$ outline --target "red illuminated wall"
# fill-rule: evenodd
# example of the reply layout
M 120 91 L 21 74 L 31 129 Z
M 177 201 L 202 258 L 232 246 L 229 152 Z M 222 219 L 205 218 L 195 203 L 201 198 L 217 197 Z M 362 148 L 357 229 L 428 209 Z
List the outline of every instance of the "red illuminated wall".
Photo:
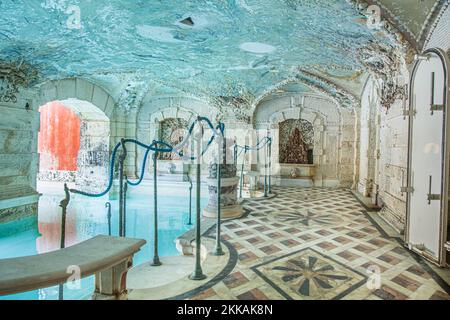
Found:
M 38 138 L 38 151 L 40 154 L 40 170 L 52 170 L 77 171 L 77 158 L 80 145 L 80 120 L 76 114 L 71 110 L 58 102 L 52 102 L 45 105 L 40 108 L 40 119 L 41 123 Z

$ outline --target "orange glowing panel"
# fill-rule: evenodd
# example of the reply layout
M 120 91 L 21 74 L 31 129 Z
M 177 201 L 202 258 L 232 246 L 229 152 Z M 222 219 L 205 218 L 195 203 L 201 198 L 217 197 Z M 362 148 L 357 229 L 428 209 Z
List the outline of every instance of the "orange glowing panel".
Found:
M 52 102 L 45 105 L 40 108 L 40 119 L 41 123 L 38 138 L 38 151 L 40 154 L 40 170 L 50 170 L 73 171 L 77 171 L 77 158 L 80 146 L 80 118 L 71 110 L 58 102 Z

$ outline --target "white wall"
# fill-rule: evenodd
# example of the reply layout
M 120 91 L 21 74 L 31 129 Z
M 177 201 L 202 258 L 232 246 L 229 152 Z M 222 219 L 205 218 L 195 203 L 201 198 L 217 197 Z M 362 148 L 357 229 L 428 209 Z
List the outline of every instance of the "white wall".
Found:
M 361 135 L 360 164 L 360 176 L 357 190 L 363 195 L 372 198 L 372 203 L 382 207 L 381 215 L 400 232 L 404 231 L 406 215 L 406 194 L 401 194 L 401 187 L 406 185 L 408 144 L 408 118 L 403 116 L 404 102 L 398 99 L 388 110 L 380 105 L 379 87 L 381 83 L 369 78 L 362 95 L 361 102 Z

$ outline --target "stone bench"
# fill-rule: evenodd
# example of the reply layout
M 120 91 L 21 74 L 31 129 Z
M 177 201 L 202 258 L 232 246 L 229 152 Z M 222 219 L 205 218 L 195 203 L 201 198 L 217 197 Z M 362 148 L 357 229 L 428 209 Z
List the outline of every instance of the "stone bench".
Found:
M 0 295 L 8 295 L 52 286 L 65 283 L 72 274 L 74 267 L 80 269 L 80 279 L 95 274 L 95 291 L 92 299 L 127 299 L 126 277 L 128 269 L 132 266 L 132 257 L 146 242 L 145 240 L 105 236 L 100 235 L 73 246 L 45 254 L 0 260 Z

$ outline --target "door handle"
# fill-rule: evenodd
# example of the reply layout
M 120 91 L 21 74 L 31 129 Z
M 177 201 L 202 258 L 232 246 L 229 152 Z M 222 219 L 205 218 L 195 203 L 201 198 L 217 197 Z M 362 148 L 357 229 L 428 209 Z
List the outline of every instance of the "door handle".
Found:
M 431 201 L 436 201 L 441 200 L 441 194 L 432 194 L 432 177 L 430 174 L 429 181 L 429 193 L 427 195 L 428 205 L 431 205 Z

